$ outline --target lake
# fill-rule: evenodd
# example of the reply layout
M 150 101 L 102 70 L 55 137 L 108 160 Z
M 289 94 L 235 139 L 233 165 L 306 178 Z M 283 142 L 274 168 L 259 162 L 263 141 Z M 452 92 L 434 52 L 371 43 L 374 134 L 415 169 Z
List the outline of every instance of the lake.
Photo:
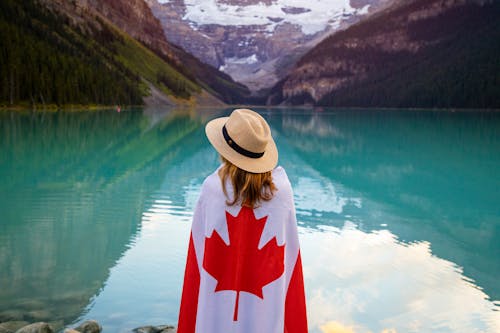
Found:
M 299 227 L 310 333 L 500 332 L 500 113 L 417 110 L 259 109 L 270 124 L 280 153 L 279 164 L 285 168 L 293 186 Z M 105 332 L 125 332 L 142 325 L 176 324 L 192 214 L 203 179 L 217 168 L 220 160 L 204 135 L 204 124 L 212 118 L 226 114 L 231 110 L 200 110 L 138 109 L 58 112 L 0 112 L 0 320 L 50 321 L 58 330 L 93 318 L 101 323 Z

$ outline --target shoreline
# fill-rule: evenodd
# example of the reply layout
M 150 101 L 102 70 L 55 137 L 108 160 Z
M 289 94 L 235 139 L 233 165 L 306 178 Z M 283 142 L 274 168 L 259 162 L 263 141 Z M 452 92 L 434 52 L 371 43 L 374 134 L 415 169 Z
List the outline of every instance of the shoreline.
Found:
M 0 322 L 0 333 L 102 333 L 102 327 L 96 320 L 87 320 L 75 327 L 64 326 L 60 328 L 54 328 L 52 324 L 43 321 L 39 322 L 30 323 L 26 321 L 17 321 L 13 320 L 13 321 Z M 129 330 L 130 333 L 176 333 L 177 331 L 176 327 L 172 325 L 147 325 L 134 328 Z
M 410 111 L 433 112 L 455 112 L 459 113 L 470 112 L 489 112 L 493 113 L 500 112 L 500 108 L 459 108 L 455 107 L 445 108 L 436 107 L 432 108 L 420 107 L 381 107 L 373 106 L 369 107 L 341 106 L 323 106 L 301 105 L 277 105 L 273 106 L 267 105 L 246 105 L 240 104 L 219 106 L 171 105 L 105 105 L 91 104 L 87 105 L 81 104 L 71 104 L 60 106 L 53 104 L 49 104 L 40 106 L 25 105 L 22 104 L 9 106 L 5 105 L 0 105 L 0 111 L 7 111 L 24 112 L 28 111 L 37 112 L 66 112 L 110 110 L 116 111 L 119 107 L 121 111 L 131 109 L 161 108 L 170 109 L 174 108 L 205 109 L 224 109 L 247 108 L 259 110 L 268 110 L 275 109 L 284 110 L 289 109 L 294 110 L 310 110 L 318 113 L 336 111 L 360 111 L 367 110 L 390 111 L 397 111 L 406 112 Z

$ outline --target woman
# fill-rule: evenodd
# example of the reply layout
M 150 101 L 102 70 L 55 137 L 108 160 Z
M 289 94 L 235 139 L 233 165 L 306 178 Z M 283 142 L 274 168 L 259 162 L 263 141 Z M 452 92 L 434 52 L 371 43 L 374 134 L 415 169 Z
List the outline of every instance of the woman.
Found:
M 302 270 L 294 205 L 291 186 L 283 167 L 277 167 L 278 153 L 268 124 L 258 113 L 245 109 L 235 109 L 230 116 L 212 120 L 206 126 L 206 134 L 210 142 L 221 156 L 223 163 L 214 173 L 205 179 L 194 214 L 185 273 L 179 318 L 178 333 L 196 332 L 209 333 L 242 333 L 307 332 L 306 312 Z

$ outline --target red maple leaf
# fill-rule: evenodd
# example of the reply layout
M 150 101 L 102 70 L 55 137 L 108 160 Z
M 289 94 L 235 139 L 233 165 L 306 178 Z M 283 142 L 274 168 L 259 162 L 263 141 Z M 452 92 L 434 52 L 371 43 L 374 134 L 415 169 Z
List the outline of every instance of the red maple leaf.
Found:
M 263 230 L 268 216 L 256 220 L 253 209 L 243 206 L 236 218 L 226 211 L 226 218 L 229 236 L 228 246 L 214 229 L 211 236 L 205 239 L 205 247 L 203 263 L 203 268 L 218 281 L 214 292 L 225 290 L 236 290 L 236 299 L 233 320 L 237 322 L 239 295 L 241 291 L 252 293 L 263 300 L 262 287 L 279 278 L 284 272 L 284 245 L 278 247 L 276 237 L 273 238 L 260 249 L 258 247 Z

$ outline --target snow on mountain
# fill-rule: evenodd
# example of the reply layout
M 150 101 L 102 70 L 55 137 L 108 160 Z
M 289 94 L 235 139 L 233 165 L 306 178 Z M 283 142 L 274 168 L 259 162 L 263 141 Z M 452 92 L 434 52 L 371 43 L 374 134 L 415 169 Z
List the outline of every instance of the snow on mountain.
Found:
M 271 86 L 280 79 L 290 65 L 309 49 L 313 47 L 329 34 L 355 23 L 362 17 L 384 7 L 395 0 L 146 0 L 155 14 L 161 21 L 168 40 L 179 45 L 200 59 L 222 70 L 255 91 L 259 89 Z
M 262 2 L 255 4 L 245 6 L 220 3 L 215 0 L 185 0 L 186 12 L 184 19 L 195 23 L 198 25 L 215 24 L 228 26 L 229 25 L 235 26 L 266 25 L 267 31 L 273 32 L 277 25 L 288 23 L 300 26 L 303 33 L 309 35 L 322 31 L 329 25 L 333 27 L 338 27 L 342 16 L 355 14 L 357 10 L 351 7 L 348 0 L 317 0 L 313 1 L 293 0 L 279 0 L 268 5 Z

